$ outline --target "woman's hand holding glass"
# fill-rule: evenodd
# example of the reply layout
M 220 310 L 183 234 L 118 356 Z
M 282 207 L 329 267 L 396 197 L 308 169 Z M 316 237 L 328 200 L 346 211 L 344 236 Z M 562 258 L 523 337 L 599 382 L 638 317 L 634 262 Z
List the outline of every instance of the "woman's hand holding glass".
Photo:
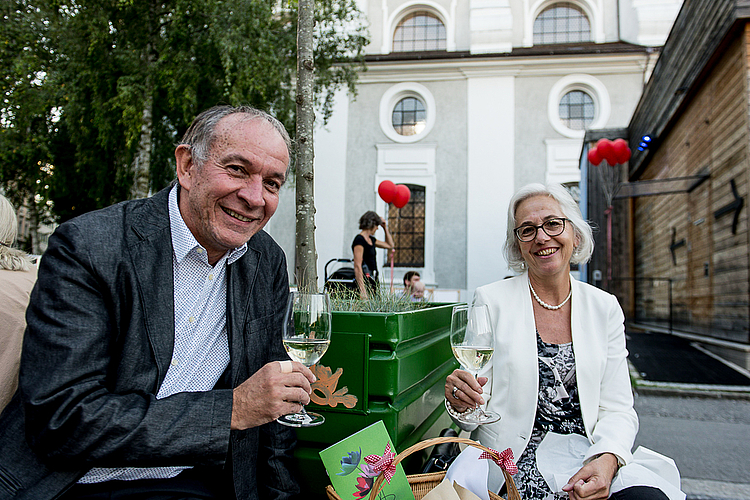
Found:
M 461 368 L 455 370 L 446 378 L 445 393 L 445 398 L 457 412 L 462 413 L 479 405 L 486 404 L 483 395 L 483 388 L 488 379 L 485 377 L 475 377 Z
M 477 374 L 491 359 L 494 352 L 494 339 L 487 305 L 470 306 L 466 305 L 460 305 L 453 308 L 451 326 L 451 345 L 454 355 L 464 370 L 456 370 L 447 378 L 446 387 L 446 398 L 456 411 L 463 412 L 457 420 L 466 423 L 476 423 L 480 424 L 494 422 L 500 419 L 499 415 L 486 412 L 479 406 L 485 403 L 481 395 L 483 386 L 488 380 L 484 377 L 478 379 Z M 472 407 L 475 411 L 467 411 Z

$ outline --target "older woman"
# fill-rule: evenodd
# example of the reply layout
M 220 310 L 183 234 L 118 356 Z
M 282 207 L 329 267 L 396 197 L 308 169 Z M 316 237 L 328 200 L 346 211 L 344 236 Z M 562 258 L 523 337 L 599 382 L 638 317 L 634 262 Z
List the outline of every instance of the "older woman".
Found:
M 520 472 L 514 478 L 524 500 L 569 497 L 573 500 L 608 498 L 612 481 L 619 468 L 632 460 L 631 449 L 638 429 L 627 365 L 623 314 L 616 298 L 599 289 L 571 278 L 570 264 L 587 262 L 593 251 L 592 231 L 569 193 L 559 185 L 531 184 L 521 189 L 511 200 L 508 215 L 508 231 L 504 249 L 509 265 L 521 275 L 477 288 L 474 303 L 488 304 L 495 335 L 494 357 L 476 380 L 465 371 L 457 370 L 447 377 L 445 388 L 446 406 L 454 418 L 477 404 L 487 403 L 487 409 L 502 416 L 498 422 L 474 427 L 472 437 L 487 446 L 512 449 Z M 537 466 L 537 449 L 547 435 L 568 435 L 576 433 L 584 440 L 585 452 L 578 471 L 570 477 L 562 492 L 553 493 Z M 635 486 L 618 492 L 619 498 L 666 499 L 665 493 L 655 488 Z M 497 489 L 502 485 L 502 476 L 491 469 L 490 486 Z M 473 428 L 459 423 L 466 431 Z
M 361 231 L 354 239 L 352 244 L 355 278 L 361 299 L 367 299 L 370 293 L 377 288 L 378 271 L 376 257 L 376 248 L 382 248 L 391 250 L 395 247 L 393 239 L 388 229 L 387 224 L 375 211 L 366 211 L 359 220 L 359 227 Z M 379 227 L 383 228 L 385 235 L 385 241 L 378 240 L 374 235 Z
M 15 210 L 7 199 L 0 194 L 0 305 L 0 375 L 0 411 L 6 406 L 17 388 L 22 341 L 25 328 L 25 311 L 27 307 L 31 290 L 36 280 L 36 268 L 27 254 L 11 247 L 15 242 L 18 228 Z

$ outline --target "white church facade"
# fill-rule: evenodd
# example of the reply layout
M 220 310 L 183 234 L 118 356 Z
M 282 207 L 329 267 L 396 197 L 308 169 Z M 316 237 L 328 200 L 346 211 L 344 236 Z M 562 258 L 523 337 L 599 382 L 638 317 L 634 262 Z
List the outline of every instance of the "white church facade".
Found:
M 367 48 L 367 71 L 361 74 L 356 97 L 340 93 L 331 121 L 315 131 L 315 167 L 316 241 L 321 286 L 327 260 L 352 256 L 350 244 L 358 231 L 358 218 L 370 209 L 387 218 L 397 243 L 394 271 L 396 284 L 406 270 L 417 270 L 431 287 L 462 291 L 461 300 L 468 300 L 476 287 L 511 275 L 502 254 L 508 202 L 515 190 L 530 182 L 561 182 L 575 193 L 581 176 L 578 166 L 585 130 L 627 127 L 646 81 L 680 7 L 681 0 L 362 0 L 359 6 L 368 19 L 371 42 Z M 268 229 L 285 250 L 293 272 L 294 246 L 294 187 L 285 190 L 279 210 Z M 389 207 L 378 196 L 377 187 L 384 179 L 409 186 L 412 200 L 401 210 Z M 384 250 L 378 257 L 382 281 L 389 282 L 391 274 Z

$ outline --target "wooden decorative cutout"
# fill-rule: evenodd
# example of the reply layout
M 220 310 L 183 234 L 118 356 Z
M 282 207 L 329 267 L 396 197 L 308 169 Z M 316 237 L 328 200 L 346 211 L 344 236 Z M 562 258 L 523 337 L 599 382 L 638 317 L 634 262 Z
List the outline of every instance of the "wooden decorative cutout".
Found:
M 740 212 L 744 204 L 744 199 L 738 195 L 734 179 L 730 181 L 731 185 L 731 189 L 735 200 L 715 211 L 714 214 L 715 219 L 716 219 L 730 212 L 734 212 L 734 216 L 732 226 L 732 234 L 736 234 L 739 217 Z
M 672 257 L 673 265 L 676 265 L 676 257 L 675 250 L 681 247 L 686 245 L 686 240 L 684 238 L 676 242 L 676 228 L 672 227 L 672 242 L 670 246 L 670 250 Z
M 312 385 L 312 394 L 309 396 L 312 402 L 319 405 L 326 405 L 331 407 L 335 407 L 339 404 L 343 404 L 346 408 L 353 408 L 357 402 L 357 397 L 352 394 L 347 394 L 349 388 L 345 386 L 340 389 L 336 390 L 337 385 L 340 377 L 343 373 L 343 369 L 339 367 L 333 374 L 331 368 L 316 363 L 311 369 L 317 380 Z

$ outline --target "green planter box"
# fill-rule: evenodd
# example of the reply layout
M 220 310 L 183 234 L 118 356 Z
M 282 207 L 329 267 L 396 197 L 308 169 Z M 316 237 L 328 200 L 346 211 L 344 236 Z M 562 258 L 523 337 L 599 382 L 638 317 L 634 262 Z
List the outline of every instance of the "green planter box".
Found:
M 314 499 L 325 498 L 324 488 L 330 482 L 318 455 L 319 451 L 379 420 L 383 420 L 396 449 L 400 451 L 424 439 L 437 436 L 440 430 L 452 424 L 443 407 L 445 377 L 459 366 L 451 353 L 450 338 L 451 303 L 409 312 L 387 313 L 333 312 L 331 346 L 315 369 L 320 373 L 327 366 L 334 377 L 322 377 L 314 388 L 313 398 L 323 404 L 311 403 L 308 408 L 325 416 L 327 422 L 317 427 L 298 430 L 298 447 L 296 452 L 303 491 Z M 416 456 L 404 465 L 408 473 L 417 472 L 409 469 L 420 466 L 423 456 Z

